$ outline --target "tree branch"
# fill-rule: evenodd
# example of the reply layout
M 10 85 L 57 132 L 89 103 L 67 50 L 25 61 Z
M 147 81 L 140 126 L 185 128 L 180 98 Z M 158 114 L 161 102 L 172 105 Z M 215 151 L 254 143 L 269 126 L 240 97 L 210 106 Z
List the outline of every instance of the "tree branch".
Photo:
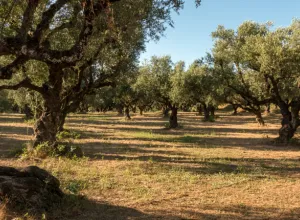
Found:
M 73 14 L 69 21 L 66 23 L 64 23 L 50 31 L 50 32 L 47 36 L 46 40 L 47 40 L 53 36 L 53 35 L 62 30 L 67 28 L 71 28 L 74 27 L 74 26 L 76 22 L 78 13 L 81 11 L 81 7 L 79 3 L 78 5 L 75 5 L 73 10 Z
M 278 103 L 283 102 L 283 101 L 280 95 L 278 87 L 277 82 L 273 76 L 268 74 L 265 75 L 265 76 L 270 79 L 271 83 L 273 88 L 272 89 L 273 93 L 272 91 L 273 96 L 275 96 L 275 100 L 276 99 Z
M 9 46 L 6 41 L 5 41 L 2 39 L 0 39 L 0 56 L 12 54 L 10 52 Z
M 251 96 L 251 95 L 240 90 L 231 85 L 228 85 L 228 87 L 230 87 L 232 89 L 246 101 L 250 103 L 253 103 L 255 105 L 261 105 L 268 104 L 268 103 L 273 101 L 273 98 L 268 98 L 263 100 L 259 100 L 255 97 Z
M 114 82 L 100 82 L 100 81 L 96 83 L 92 86 L 92 89 L 102 88 L 103 87 L 110 86 L 115 87 L 116 85 L 116 83 Z
M 34 14 L 39 3 L 39 0 L 27 0 L 28 3 L 23 15 L 23 18 L 21 27 L 19 31 L 19 36 L 23 42 L 26 42 L 28 34 L 28 32 L 32 24 L 33 18 L 34 18 Z
M 42 14 L 42 18 L 41 22 L 37 25 L 36 31 L 34 32 L 33 37 L 36 42 L 41 42 L 41 39 L 46 31 L 48 30 L 51 22 L 56 13 L 67 3 L 68 3 L 68 0 L 58 0 L 50 6 L 48 10 L 47 10 Z
M 0 79 L 10 79 L 12 78 L 12 74 L 15 72 L 24 64 L 30 59 L 25 56 L 21 56 L 23 55 L 19 56 L 11 63 L 3 67 L 0 66 Z
M 35 85 L 31 83 L 31 81 L 27 76 L 26 78 L 17 84 L 13 85 L 4 85 L 0 86 L 0 91 L 5 89 L 10 90 L 18 90 L 20 88 L 27 88 L 38 92 L 42 94 L 46 93 L 45 92 L 43 88 Z

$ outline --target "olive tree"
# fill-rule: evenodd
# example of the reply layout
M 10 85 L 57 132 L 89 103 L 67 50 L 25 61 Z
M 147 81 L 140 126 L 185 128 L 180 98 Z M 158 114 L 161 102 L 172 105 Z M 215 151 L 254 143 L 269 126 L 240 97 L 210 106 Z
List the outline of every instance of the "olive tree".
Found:
M 213 51 L 215 61 L 215 65 L 227 86 L 232 89 L 235 95 L 235 103 L 244 108 L 256 114 L 259 119 L 261 112 L 261 106 L 271 103 L 279 106 L 283 118 L 278 140 L 281 142 L 288 142 L 294 135 L 299 125 L 300 93 L 297 81 L 299 78 L 299 57 L 300 52 L 299 39 L 300 24 L 299 20 L 294 20 L 290 26 L 285 28 L 279 28 L 273 31 L 270 29 L 271 23 L 261 24 L 250 22 L 246 22 L 239 26 L 237 31 L 226 29 L 221 26 L 212 34 L 216 41 Z
M 140 70 L 140 74 L 137 81 L 138 85 L 138 91 L 142 92 L 154 101 L 154 102 L 171 110 L 171 113 L 169 117 L 169 127 L 174 128 L 178 127 L 178 123 L 177 116 L 178 109 L 181 105 L 183 100 L 181 97 L 183 86 L 184 64 L 185 63 L 181 61 L 175 64 L 173 64 L 170 56 L 165 56 L 159 57 L 153 56 L 150 61 L 144 63 Z
M 204 121 L 208 121 L 214 117 L 214 113 L 215 109 L 221 101 L 222 97 L 222 92 L 221 85 L 218 80 L 218 76 L 214 72 L 214 70 L 210 63 L 211 56 L 207 56 L 205 59 L 195 60 L 190 66 L 184 75 L 183 81 L 183 85 L 181 97 L 185 99 L 185 101 L 190 103 L 194 105 L 198 103 L 203 108 L 204 114 Z
M 133 89 L 135 93 L 136 99 L 136 104 L 139 110 L 140 115 L 143 115 L 143 113 L 148 107 L 148 109 L 152 107 L 153 106 L 155 102 L 154 103 L 155 98 L 153 89 L 151 83 L 149 83 L 149 75 L 147 72 L 147 66 L 146 68 L 140 67 L 138 71 L 138 75 L 136 81 L 132 86 Z

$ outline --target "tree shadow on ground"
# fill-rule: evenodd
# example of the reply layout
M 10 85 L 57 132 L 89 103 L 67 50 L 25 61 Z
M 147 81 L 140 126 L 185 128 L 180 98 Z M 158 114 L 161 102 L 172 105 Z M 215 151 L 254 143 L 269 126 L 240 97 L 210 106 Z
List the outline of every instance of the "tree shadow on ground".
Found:
M 43 214 L 46 214 L 47 219 L 60 220 L 80 220 L 84 219 L 95 220 L 130 220 L 134 219 L 138 220 L 142 219 L 147 220 L 154 220 L 159 219 L 170 220 L 205 219 L 203 220 L 232 219 L 240 220 L 245 219 L 249 220 L 260 219 L 279 219 L 277 220 L 299 219 L 300 213 L 300 208 L 282 209 L 275 207 L 257 207 L 244 204 L 236 204 L 229 206 L 222 205 L 217 203 L 213 205 L 200 204 L 196 209 L 187 207 L 178 210 L 171 208 L 167 210 L 159 209 L 160 201 L 156 202 L 156 208 L 152 210 L 148 208 L 141 210 L 134 208 L 110 204 L 104 201 L 89 200 L 83 196 L 73 195 L 66 195 L 62 202 L 59 206 L 55 206 L 50 210 Z M 41 215 L 36 215 L 37 219 L 41 219 Z M 16 214 L 6 217 L 17 217 Z M 152 206 L 155 204 L 153 201 Z
M 85 197 L 72 195 L 67 195 L 63 202 L 61 206 L 49 213 L 49 216 L 51 216 L 51 219 L 79 220 L 86 219 L 97 220 L 95 219 L 107 220 L 114 219 L 118 220 L 137 219 L 156 219 L 160 216 L 150 215 L 142 212 L 136 209 L 132 208 L 114 205 L 105 202 L 89 200 Z
M 0 114 L 0 123 L 23 123 L 24 121 L 24 115 L 10 115 L 12 114 L 6 115 Z
M 142 219 L 149 220 L 161 219 L 170 220 L 205 219 L 203 220 L 232 219 L 242 220 L 245 219 L 249 220 L 260 219 L 269 219 L 288 220 L 299 219 L 300 215 L 300 208 L 293 208 L 285 209 L 281 207 L 263 207 L 241 203 L 236 203 L 229 205 L 223 205 L 217 202 L 213 204 L 207 204 L 203 203 L 196 205 L 188 206 L 182 205 L 179 211 L 176 206 L 165 209 L 161 209 L 160 206 L 165 201 L 158 197 L 157 200 L 147 202 L 143 205 L 137 204 L 137 208 L 122 206 L 104 201 L 100 200 L 92 200 L 80 195 L 66 194 L 61 203 L 54 205 L 54 207 L 46 211 L 40 211 L 40 214 L 35 214 L 34 219 L 45 219 L 41 216 L 44 215 L 47 219 L 58 220 L 80 220 L 84 219 L 93 220 L 130 220 L 134 219 L 138 220 Z M 27 210 L 23 213 L 16 213 L 6 212 L 5 219 L 16 219 L 25 215 L 33 215 L 33 213 L 27 213 Z
M 20 219 L 17 218 L 25 215 L 29 215 L 37 219 L 44 219 L 46 216 L 46 219 L 59 220 L 80 220 L 84 219 L 93 220 L 117 220 L 140 219 L 180 219 L 175 216 L 160 216 L 152 214 L 148 214 L 133 208 L 115 205 L 110 204 L 105 202 L 97 201 L 90 200 L 83 196 L 66 194 L 60 203 L 54 205 L 51 209 L 46 211 L 38 210 L 39 213 L 26 210 L 24 211 L 12 211 L 6 210 L 5 218 L 12 219 Z
M 24 144 L 28 142 L 28 140 L 23 140 L 11 138 L 1 137 L 0 135 L 0 158 L 9 158 L 14 157 L 16 152 L 18 152 L 23 148 Z
M 263 134 L 277 134 L 279 129 L 273 128 L 264 127 L 250 128 L 236 128 L 232 127 L 228 128 L 222 123 L 217 125 L 220 127 L 215 127 L 216 124 L 212 125 L 199 124 L 189 123 L 185 127 L 185 125 L 181 128 L 171 129 L 167 129 L 163 126 L 163 122 L 160 122 L 161 126 L 153 128 L 153 127 L 158 125 L 145 124 L 141 127 L 134 127 L 139 125 L 134 123 L 130 124 L 120 123 L 115 123 L 114 126 L 108 127 L 106 123 L 99 123 L 102 125 L 98 126 L 94 123 L 91 123 L 91 125 L 86 125 L 90 129 L 111 129 L 115 131 L 119 131 L 142 132 L 150 132 L 156 134 L 176 134 L 180 135 L 189 133 L 190 134 L 208 134 L 213 133 L 217 134 L 234 133 L 240 133 Z M 75 124 L 74 123 L 66 125 L 72 127 L 72 129 L 79 131 L 86 124 Z
M 229 149 L 238 147 L 239 148 L 243 148 L 249 150 L 274 151 L 283 151 L 287 152 L 292 151 L 300 151 L 298 140 L 294 138 L 294 143 L 291 142 L 290 144 L 281 146 L 279 145 L 274 145 L 274 139 L 268 137 L 256 138 L 231 137 L 217 136 L 219 137 L 211 136 L 197 136 L 181 134 L 185 136 L 181 136 L 177 133 L 171 135 L 176 135 L 175 137 L 171 136 L 166 136 L 142 137 L 128 136 L 122 137 L 118 137 L 105 134 L 90 133 L 84 132 L 82 137 L 87 138 L 94 138 L 96 139 L 100 137 L 103 141 L 96 142 L 94 141 L 90 143 L 81 143 L 84 149 L 91 148 L 90 145 L 95 150 L 100 149 L 104 149 L 109 146 L 119 145 L 125 147 L 138 146 L 142 148 L 174 147 L 179 148 L 196 148 L 200 149 L 202 148 L 206 149 L 213 148 L 224 148 Z M 137 143 L 131 144 L 131 142 L 136 140 L 141 141 L 141 143 Z M 170 132 L 165 135 L 170 135 Z M 152 133 L 155 134 L 161 134 L 159 133 Z
M 145 127 L 156 126 L 162 126 L 168 121 L 159 120 L 147 121 L 146 123 L 142 121 L 130 120 L 127 121 L 123 120 L 109 120 L 111 119 L 103 120 L 90 120 L 80 119 L 76 120 L 72 119 L 68 119 L 67 122 L 67 124 L 74 125 L 82 124 L 91 125 L 89 124 L 96 125 L 126 125 L 145 126 Z
M 224 206 L 216 204 L 217 205 L 201 205 L 201 211 L 181 210 L 181 216 L 186 216 L 181 218 L 182 219 L 217 220 L 221 219 L 236 220 L 250 220 L 263 219 L 267 220 L 267 219 L 290 220 L 294 220 L 299 219 L 300 215 L 300 208 L 294 208 L 286 210 L 287 209 L 282 209 L 275 207 L 257 207 L 248 205 L 242 204 L 238 204 L 230 206 Z M 158 213 L 163 213 L 168 214 L 172 211 L 165 210 L 159 210 Z
M 25 135 L 32 135 L 33 133 L 33 126 L 26 126 L 25 124 L 22 126 L 16 126 L 6 125 L 8 126 L 4 125 L 0 125 L 0 134 L 16 134 L 20 135 L 18 134 Z
M 171 156 L 149 155 L 145 156 L 127 155 L 101 154 L 100 158 L 95 157 L 91 160 L 98 160 L 98 159 L 111 161 L 118 160 L 124 160 L 128 161 L 132 160 L 150 162 L 154 165 L 161 166 L 168 170 L 172 171 L 175 168 L 198 175 L 199 174 L 242 174 L 265 175 L 282 176 L 280 177 L 290 176 L 294 174 L 298 174 L 300 171 L 300 161 L 297 159 L 286 159 L 282 160 L 278 159 L 260 158 L 209 158 L 201 160 L 196 160 L 198 159 L 183 156 L 169 155 Z M 147 170 L 148 164 L 143 164 L 146 166 L 145 170 Z

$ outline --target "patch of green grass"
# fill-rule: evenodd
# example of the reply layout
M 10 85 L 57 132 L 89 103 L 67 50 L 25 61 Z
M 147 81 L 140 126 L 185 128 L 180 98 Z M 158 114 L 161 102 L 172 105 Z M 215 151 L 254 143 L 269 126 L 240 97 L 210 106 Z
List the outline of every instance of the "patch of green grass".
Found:
M 79 194 L 79 192 L 87 188 L 88 188 L 88 182 L 86 181 L 79 180 L 73 179 L 75 180 L 70 180 L 69 182 L 65 183 L 66 187 L 65 185 L 65 191 L 66 189 L 69 193 L 74 194 Z
M 35 124 L 36 120 L 37 119 L 24 119 L 24 122 L 28 125 L 33 126 Z
M 89 117 L 88 118 L 89 121 L 98 121 L 105 120 L 109 120 L 112 118 L 110 116 L 101 114 L 102 115 L 100 115 Z
M 25 147 L 21 150 L 23 151 L 21 155 L 19 156 L 23 159 L 28 159 L 39 158 L 44 159 L 49 156 L 55 156 L 55 150 L 53 147 L 49 146 L 48 142 L 45 142 L 40 144 L 36 146 L 33 146 L 33 143 L 28 142 L 30 143 L 25 144 Z
M 18 158 L 23 154 L 24 150 L 23 148 L 15 148 L 11 150 L 10 150 L 8 154 L 9 157 L 13 157 Z
M 204 122 L 215 122 L 215 118 L 217 118 L 213 116 L 209 116 L 209 117 L 206 121 L 206 119 L 201 120 Z
M 174 135 L 170 135 L 158 134 L 154 133 L 151 131 L 143 131 L 139 132 L 134 132 L 130 133 L 131 136 L 137 139 L 146 139 L 160 141 L 172 141 L 174 139 Z
M 56 136 L 58 140 L 69 139 L 79 139 L 81 136 L 81 134 L 77 133 L 78 132 L 67 130 L 65 130 L 61 132 L 56 135 Z
M 85 157 L 83 158 L 70 159 L 66 158 L 59 158 L 55 163 L 55 159 L 50 159 L 44 162 L 42 166 L 51 171 L 53 175 L 59 178 L 61 182 L 62 188 L 68 193 L 78 194 L 82 192 L 82 191 L 91 190 L 91 191 L 96 190 L 100 191 L 114 188 L 116 184 L 113 174 L 113 170 L 100 169 L 95 166 L 91 166 L 88 158 Z
M 199 140 L 199 138 L 194 136 L 189 135 L 185 135 L 181 137 L 177 140 L 180 142 L 187 143 L 197 143 Z
M 177 127 L 176 128 L 172 128 L 170 127 L 170 123 L 168 122 L 167 121 L 164 125 L 165 128 L 168 129 L 182 129 L 183 127 L 183 125 L 178 123 Z

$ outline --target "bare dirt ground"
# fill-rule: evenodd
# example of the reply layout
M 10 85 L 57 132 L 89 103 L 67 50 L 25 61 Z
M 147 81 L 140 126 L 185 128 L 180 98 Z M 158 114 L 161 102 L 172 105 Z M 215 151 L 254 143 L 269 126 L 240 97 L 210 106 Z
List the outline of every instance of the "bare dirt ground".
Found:
M 76 134 L 80 134 L 80 138 L 64 140 L 71 144 L 81 146 L 87 158 L 70 160 L 49 158 L 44 160 L 20 160 L 10 157 L 12 151 L 21 147 L 32 138 L 32 125 L 25 123 L 20 114 L 0 114 L 0 164 L 21 167 L 34 164 L 47 169 L 60 179 L 63 189 L 68 195 L 66 206 L 55 212 L 51 218 L 62 219 L 300 219 L 300 155 L 299 136 L 288 146 L 276 146 L 271 143 L 277 135 L 280 124 L 280 116 L 275 114 L 265 117 L 266 127 L 259 127 L 252 115 L 245 113 L 236 116 L 224 111 L 219 111 L 217 121 L 212 123 L 202 122 L 202 118 L 194 113 L 179 113 L 180 128 L 171 130 L 165 129 L 166 120 L 157 113 L 147 113 L 143 116 L 134 115 L 133 120 L 127 121 L 112 112 L 97 114 L 72 114 L 67 119 L 66 128 Z

